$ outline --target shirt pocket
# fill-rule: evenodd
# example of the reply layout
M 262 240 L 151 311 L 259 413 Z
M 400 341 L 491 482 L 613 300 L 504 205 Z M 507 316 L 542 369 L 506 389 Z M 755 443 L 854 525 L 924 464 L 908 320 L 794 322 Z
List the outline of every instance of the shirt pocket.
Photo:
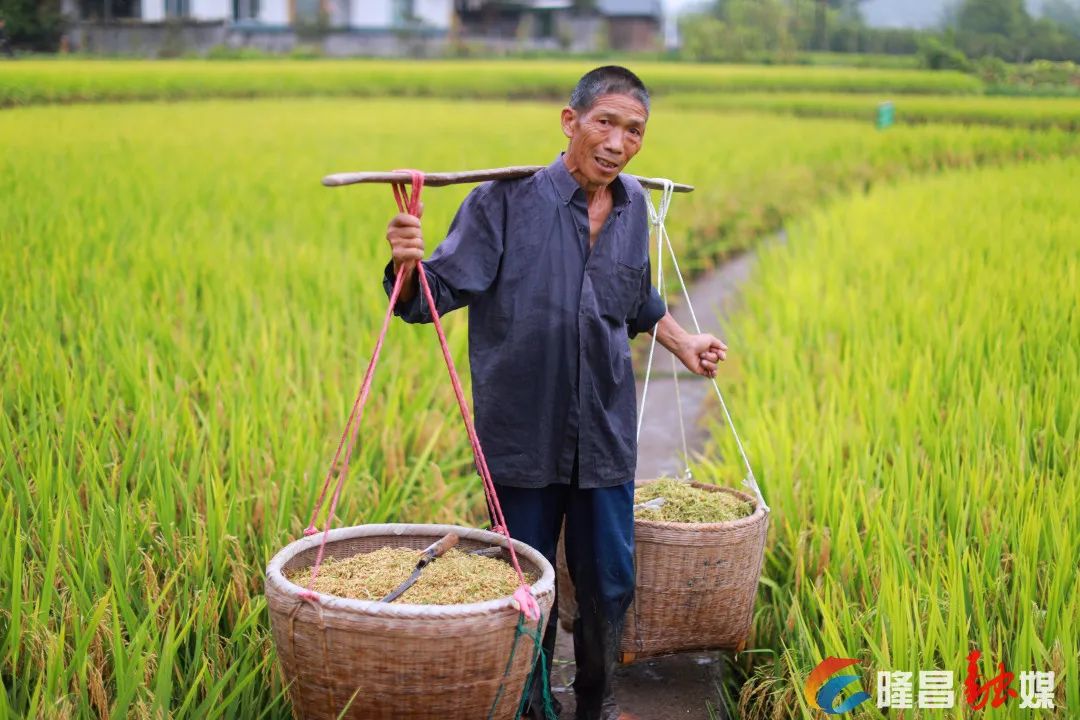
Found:
M 634 312 L 641 289 L 646 266 L 635 267 L 616 259 L 612 272 L 606 273 L 602 282 L 597 287 L 597 296 L 600 313 L 612 320 L 622 323 Z

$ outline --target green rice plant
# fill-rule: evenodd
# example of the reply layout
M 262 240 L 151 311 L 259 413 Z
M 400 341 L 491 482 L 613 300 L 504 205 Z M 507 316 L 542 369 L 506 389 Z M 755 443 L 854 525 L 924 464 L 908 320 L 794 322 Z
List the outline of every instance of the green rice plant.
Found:
M 871 702 L 861 705 L 853 717 L 885 717 L 876 708 L 876 670 L 953 670 L 958 701 L 954 714 L 908 711 L 904 717 L 961 717 L 967 652 L 979 648 L 984 679 L 996 675 L 1000 661 L 1014 674 L 1035 670 L 1056 672 L 1055 710 L 1020 710 L 1018 699 L 986 713 L 1003 718 L 1071 718 L 1080 713 L 1080 573 L 1080 403 L 1080 322 L 1075 293 L 1080 274 L 1080 207 L 1076 202 L 1080 163 L 1076 159 L 952 174 L 872 192 L 817 211 L 791 228 L 788 242 L 762 250 L 743 313 L 728 326 L 729 359 L 723 375 L 728 399 L 773 514 L 752 645 L 780 652 L 772 662 L 744 663 L 743 718 L 818 717 L 806 708 L 801 689 L 810 670 L 826 655 L 857 658 Z M 727 483 L 741 476 L 738 455 L 717 407 L 710 420 L 712 443 L 698 475 Z
M 8 540 L 0 546 L 0 713 L 24 717 L 155 716 L 210 718 L 288 717 L 289 713 L 266 622 L 261 576 L 269 556 L 302 533 L 387 307 L 380 281 L 388 255 L 383 235 L 395 207 L 385 185 L 326 189 L 318 181 L 327 172 L 412 166 L 433 170 L 550 162 L 562 148 L 557 105 L 404 100 L 311 99 L 14 109 L 0 113 L 0 136 L 10 140 L 0 158 L 0 336 L 0 532 Z M 1031 133 L 995 128 L 899 128 L 887 137 L 859 123 L 789 119 L 775 116 L 656 111 L 634 171 L 694 182 L 699 191 L 678 198 L 671 227 L 683 253 L 702 264 L 842 190 L 921 172 L 1074 153 L 1076 140 L 1066 132 Z M 484 517 L 482 495 L 432 327 L 393 323 L 337 517 L 338 525 L 395 521 L 479 524 Z M 425 230 L 429 249 L 436 247 L 467 187 L 426 190 Z M 465 370 L 465 312 L 447 317 L 450 344 L 460 369 Z M 782 583 L 783 547 L 766 574 Z M 941 622 L 955 632 L 955 606 Z
M 934 122 L 995 125 L 1038 129 L 1055 128 L 1075 131 L 1080 128 L 1080 98 L 1016 98 L 972 96 L 911 95 L 897 96 L 881 93 L 876 94 L 826 93 L 809 92 L 779 93 L 678 93 L 662 98 L 661 106 L 677 108 L 775 112 L 803 117 L 831 117 L 860 119 L 874 123 L 879 103 L 889 101 L 894 103 L 897 122 L 901 124 L 919 124 Z
M 920 67 L 920 58 L 913 54 L 852 53 L 815 51 L 798 54 L 798 62 L 814 65 L 889 68 L 897 69 L 902 68 L 915 69 Z
M 370 96 L 393 95 L 462 98 L 565 98 L 579 77 L 600 62 L 595 60 L 499 61 L 397 61 L 393 60 L 233 61 L 36 60 L 0 65 L 0 107 L 31 104 L 163 99 L 172 100 L 212 97 L 305 96 Z M 817 91 L 967 94 L 982 92 L 981 80 L 961 73 L 911 70 L 796 66 L 770 67 L 633 62 L 632 66 L 655 92 L 694 91 L 751 92 L 813 90 Z

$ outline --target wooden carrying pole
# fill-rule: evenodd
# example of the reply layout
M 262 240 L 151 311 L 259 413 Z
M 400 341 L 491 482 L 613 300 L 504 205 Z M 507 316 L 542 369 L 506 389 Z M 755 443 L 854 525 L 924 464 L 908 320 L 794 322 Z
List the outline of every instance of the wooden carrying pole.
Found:
M 437 187 L 455 184 L 484 182 L 492 180 L 513 179 L 529 176 L 546 166 L 516 166 L 480 170 L 434 173 L 424 174 L 424 185 Z M 400 183 L 407 184 L 411 182 L 411 175 L 405 171 L 392 172 L 355 172 L 331 174 L 324 177 L 322 181 L 323 186 L 334 187 L 362 183 Z M 632 175 L 643 187 L 661 190 L 665 187 L 663 183 L 653 179 L 640 176 Z M 685 184 L 675 183 L 673 187 L 674 192 L 688 193 L 694 191 L 694 186 Z

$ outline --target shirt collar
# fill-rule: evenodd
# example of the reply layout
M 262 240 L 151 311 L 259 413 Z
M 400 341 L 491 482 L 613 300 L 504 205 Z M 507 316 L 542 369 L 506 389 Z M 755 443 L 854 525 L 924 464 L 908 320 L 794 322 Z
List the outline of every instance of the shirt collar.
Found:
M 567 205 L 572 199 L 577 191 L 582 189 L 579 183 L 570 173 L 563 160 L 564 152 L 558 155 L 548 167 L 548 174 L 560 199 Z M 613 198 L 613 205 L 620 207 L 627 205 L 631 202 L 631 196 L 626 190 L 621 172 L 616 180 L 610 184 Z

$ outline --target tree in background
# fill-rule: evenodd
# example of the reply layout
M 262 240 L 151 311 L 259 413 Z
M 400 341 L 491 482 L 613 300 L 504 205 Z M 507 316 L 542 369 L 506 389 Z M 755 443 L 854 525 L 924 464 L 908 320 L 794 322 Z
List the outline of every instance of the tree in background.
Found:
M 823 50 L 827 51 L 913 54 L 916 50 L 916 31 L 905 29 L 880 29 L 867 27 L 861 13 L 862 0 L 714 0 L 698 12 L 680 17 L 680 33 L 683 57 L 709 61 L 750 59 L 782 62 L 792 59 L 797 51 Z
M 771 54 L 782 60 L 792 58 L 797 47 L 795 39 L 791 32 L 791 8 L 782 0 L 728 0 L 724 3 L 726 19 L 729 29 L 727 37 L 733 53 L 738 58 L 754 55 Z
M 967 58 L 994 57 L 1009 61 L 1048 60 L 1080 60 L 1080 0 L 1046 0 L 1044 17 L 1034 19 L 1026 9 L 1024 0 L 954 0 L 946 13 L 944 31 L 876 28 L 867 27 L 861 13 L 862 0 L 712 0 L 697 12 L 680 17 L 681 52 L 684 58 L 705 61 L 790 61 L 798 51 L 828 51 L 846 53 L 875 53 L 920 54 L 926 66 L 953 69 L 972 67 Z
M 1080 38 L 1080 0 L 1044 0 L 1042 8 L 1043 17 L 1058 24 L 1071 36 Z
M 727 42 L 726 37 L 728 26 L 723 21 L 711 14 L 686 13 L 679 17 L 679 30 L 681 41 L 680 54 L 690 60 L 710 62 L 732 59 L 727 55 Z
M 1080 37 L 1057 18 L 1071 19 L 1070 11 L 1077 12 L 1068 0 L 1050 0 L 1046 3 L 1044 17 L 1037 19 L 1030 15 L 1023 0 L 961 0 L 950 12 L 949 26 L 955 31 L 955 46 L 970 57 L 996 57 L 1011 61 L 1024 62 L 1035 58 L 1055 60 L 1080 59 Z
M 702 12 L 683 15 L 680 19 L 680 33 L 682 38 L 684 55 L 693 59 L 710 61 L 733 60 L 745 60 L 748 53 L 768 49 L 765 34 L 758 24 L 759 17 L 750 17 L 756 14 L 750 0 L 717 0 Z M 764 0 L 764 4 L 776 5 L 778 0 Z M 763 14 L 770 14 L 767 8 Z
M 683 55 L 700 60 L 744 60 L 750 58 L 772 57 L 781 60 L 791 59 L 800 47 L 800 26 L 806 24 L 799 11 L 817 0 L 732 0 L 715 0 L 701 12 L 683 15 L 680 19 L 680 33 L 683 43 Z
M 1028 30 L 1031 19 L 1027 12 L 1023 0 L 962 0 L 956 15 L 956 23 L 959 31 L 987 35 L 998 35 L 1007 39 L 1020 36 Z
M 36 51 L 52 51 L 56 49 L 64 29 L 64 21 L 60 11 L 59 0 L 0 0 L 0 17 L 6 21 L 5 29 L 13 46 L 17 48 Z
M 866 0 L 814 0 L 815 7 L 812 49 L 825 51 L 831 49 L 830 34 L 830 27 L 837 27 L 835 20 L 839 20 L 841 25 L 863 25 L 863 20 L 859 5 Z

